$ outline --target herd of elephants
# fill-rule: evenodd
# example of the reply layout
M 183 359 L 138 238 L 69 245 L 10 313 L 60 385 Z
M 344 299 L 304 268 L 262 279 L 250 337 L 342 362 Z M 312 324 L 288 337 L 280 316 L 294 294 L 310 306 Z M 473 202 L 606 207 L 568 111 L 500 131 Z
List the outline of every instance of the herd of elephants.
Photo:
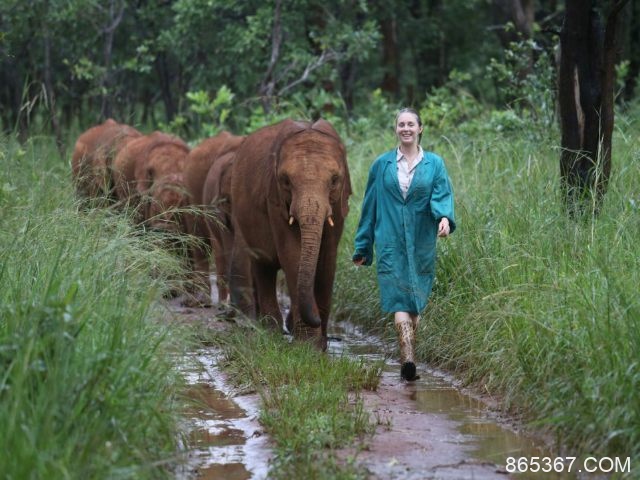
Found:
M 189 242 L 188 250 L 190 274 L 185 301 L 189 306 L 210 306 L 211 298 L 209 258 L 215 259 L 216 285 L 221 300 L 229 299 L 232 306 L 247 316 L 264 319 L 276 328 L 282 328 L 283 320 L 277 297 L 277 272 L 283 270 L 291 305 L 285 325 L 295 337 L 311 341 L 324 350 L 327 345 L 327 324 L 330 311 L 338 244 L 343 230 L 351 188 L 345 147 L 334 127 L 323 119 L 313 122 L 286 120 L 260 129 L 246 136 L 238 136 L 224 131 L 191 148 L 178 137 L 157 131 L 146 135 L 131 126 L 109 119 L 82 133 L 76 141 L 72 158 L 72 174 L 77 194 L 85 201 L 109 203 L 123 208 L 133 208 L 135 221 L 151 229 L 192 236 L 199 241 Z

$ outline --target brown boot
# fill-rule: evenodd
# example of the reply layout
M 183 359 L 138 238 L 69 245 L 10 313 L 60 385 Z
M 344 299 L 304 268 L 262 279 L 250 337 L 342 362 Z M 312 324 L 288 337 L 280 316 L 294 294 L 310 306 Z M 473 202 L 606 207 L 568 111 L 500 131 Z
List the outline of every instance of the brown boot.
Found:
M 408 381 L 413 381 L 419 378 L 416 374 L 416 370 L 414 354 L 415 336 L 414 328 L 411 319 L 407 318 L 408 319 L 395 320 L 395 325 L 398 336 L 398 340 L 400 349 L 401 377 Z

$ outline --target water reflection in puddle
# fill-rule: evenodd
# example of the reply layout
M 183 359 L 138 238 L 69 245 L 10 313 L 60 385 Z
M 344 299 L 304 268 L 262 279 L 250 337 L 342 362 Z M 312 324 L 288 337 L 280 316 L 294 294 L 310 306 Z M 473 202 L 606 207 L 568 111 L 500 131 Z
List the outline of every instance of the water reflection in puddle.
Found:
M 558 456 L 549 450 L 540 440 L 515 432 L 497 420 L 496 415 L 480 400 L 464 394 L 454 387 L 448 377 L 440 372 L 430 370 L 423 365 L 419 367 L 421 379 L 407 387 L 410 391 L 410 399 L 415 402 L 415 410 L 428 414 L 441 416 L 453 423 L 454 438 L 440 439 L 445 442 L 452 442 L 463 447 L 470 462 L 487 463 L 504 466 L 508 457 L 548 457 L 552 459 Z M 364 335 L 356 325 L 342 322 L 333 326 L 332 335 L 342 340 L 329 342 L 329 353 L 335 355 L 346 355 L 371 360 L 386 361 L 384 371 L 398 374 L 399 382 L 399 365 L 394 360 L 395 348 L 385 345 L 379 338 Z M 440 470 L 435 478 L 467 478 L 462 470 L 457 468 L 450 471 Z M 573 474 L 549 472 L 544 474 L 545 480 L 561 480 L 577 478 Z M 520 479 L 540 479 L 540 473 L 523 473 L 513 477 Z M 510 478 L 505 475 L 498 475 L 504 478 Z
M 552 452 L 539 440 L 513 431 L 497 422 L 485 404 L 479 400 L 464 394 L 450 385 L 444 380 L 426 373 L 416 385 L 416 390 L 412 397 L 415 401 L 418 409 L 424 412 L 441 414 L 458 423 L 457 430 L 461 435 L 458 441 L 468 447 L 469 455 L 474 459 L 499 465 L 505 465 L 508 457 L 525 457 L 529 460 L 533 457 L 546 457 L 553 458 L 558 456 Z M 552 472 L 544 473 L 544 479 L 565 479 L 576 478 L 573 476 Z M 540 477 L 530 473 L 526 474 L 522 473 L 516 478 L 533 479 Z
M 262 431 L 257 419 L 259 406 L 256 398 L 244 396 L 238 396 L 231 399 L 229 394 L 231 390 L 224 380 L 224 376 L 216 367 L 217 355 L 213 349 L 204 349 L 185 358 L 182 372 L 189 386 L 185 392 L 185 397 L 189 399 L 184 414 L 186 422 L 186 440 L 188 445 L 187 460 L 176 476 L 180 480 L 198 480 L 221 479 L 235 480 L 260 479 L 267 477 L 270 449 L 266 437 L 262 437 Z

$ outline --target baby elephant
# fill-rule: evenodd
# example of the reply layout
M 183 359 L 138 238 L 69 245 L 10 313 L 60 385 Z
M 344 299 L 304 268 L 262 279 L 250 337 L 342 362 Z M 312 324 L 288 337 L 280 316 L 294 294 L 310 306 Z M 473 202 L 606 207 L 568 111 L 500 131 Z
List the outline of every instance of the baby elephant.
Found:
M 272 320 L 281 329 L 282 317 L 276 294 L 277 271 L 283 270 L 291 301 L 287 326 L 296 338 L 313 340 L 322 350 L 327 348 L 327 327 L 330 310 L 338 244 L 343 230 L 351 187 L 345 148 L 338 134 L 327 121 L 321 119 L 313 123 L 288 120 L 261 129 L 248 136 L 237 151 L 233 163 L 231 196 L 234 242 L 230 274 L 231 286 L 231 301 L 245 313 Z
M 76 141 L 71 161 L 73 180 L 79 197 L 85 200 L 97 200 L 104 199 L 113 200 L 113 181 L 111 175 L 111 168 L 113 160 L 120 150 L 133 140 L 142 136 L 140 132 L 134 128 L 124 124 L 118 123 L 111 118 L 101 124 L 94 126 L 82 133 Z
M 154 229 L 172 232 L 180 232 L 180 210 L 186 206 L 187 199 L 183 176 L 183 172 L 189 149 L 185 142 L 176 137 L 157 131 L 128 143 L 118 154 L 113 163 L 113 176 L 116 198 L 123 205 L 128 205 L 136 210 L 136 220 Z
M 189 251 L 191 267 L 191 285 L 192 295 L 184 302 L 191 306 L 211 306 L 211 293 L 209 259 L 210 249 L 212 249 L 216 264 L 218 297 L 221 301 L 225 301 L 228 296 L 226 272 L 227 272 L 226 260 L 230 243 L 228 214 L 230 207 L 227 191 L 230 187 L 229 166 L 234 153 L 245 138 L 223 131 L 217 135 L 206 139 L 190 151 L 185 167 L 184 176 L 189 198 L 189 212 L 183 216 L 183 228 L 186 233 L 196 238 L 191 244 Z

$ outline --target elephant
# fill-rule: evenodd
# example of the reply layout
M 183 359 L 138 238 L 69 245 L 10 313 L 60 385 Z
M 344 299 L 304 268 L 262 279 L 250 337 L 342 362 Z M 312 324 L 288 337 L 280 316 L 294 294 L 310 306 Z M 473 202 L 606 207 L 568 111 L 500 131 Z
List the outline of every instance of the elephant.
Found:
M 232 165 L 235 155 L 235 151 L 230 151 L 216 159 L 210 167 L 204 184 L 202 200 L 204 204 L 211 207 L 210 217 L 205 218 L 209 233 L 210 243 L 216 266 L 216 276 L 218 297 L 223 303 L 228 300 L 229 293 L 228 289 L 229 281 L 229 261 L 231 254 L 233 242 L 233 231 L 231 221 L 231 183 Z
M 189 151 L 187 144 L 179 138 L 157 131 L 148 135 L 140 137 L 128 143 L 118 154 L 113 162 L 112 168 L 115 196 L 122 205 L 127 205 L 136 209 L 135 219 L 153 229 L 176 233 L 182 230 L 178 210 L 186 206 L 187 196 L 184 184 L 183 172 Z
M 236 152 L 232 172 L 231 195 L 234 242 L 230 270 L 231 302 L 247 315 L 263 319 L 273 319 L 272 325 L 282 330 L 282 315 L 277 300 L 276 283 L 278 270 L 283 270 L 292 307 L 287 316 L 286 326 L 296 339 L 310 340 L 323 350 L 327 348 L 327 327 L 330 310 L 338 244 L 344 227 L 351 187 L 345 148 L 338 134 L 330 123 L 321 118 L 314 123 L 288 119 L 250 134 Z
M 191 277 L 190 288 L 192 295 L 185 300 L 185 304 L 191 306 L 211 306 L 211 286 L 209 278 L 209 250 L 213 233 L 216 228 L 211 217 L 215 214 L 208 202 L 204 201 L 203 194 L 209 171 L 218 159 L 235 151 L 245 138 L 223 131 L 215 136 L 206 139 L 190 151 L 184 170 L 184 179 L 188 197 L 189 211 L 182 218 L 184 232 L 194 237 L 195 241 L 191 242 L 189 250 L 191 269 Z M 229 295 L 224 289 L 219 290 L 219 298 L 223 299 Z M 221 279 L 218 272 L 219 283 L 225 284 L 224 273 Z M 218 268 L 227 269 L 218 265 Z M 216 259 L 217 264 L 221 259 Z
M 72 175 L 78 196 L 86 200 L 103 198 L 109 200 L 113 200 L 113 182 L 111 176 L 111 165 L 118 152 L 134 139 L 141 137 L 142 133 L 130 126 L 119 123 L 112 119 L 108 119 L 101 124 L 91 127 L 80 135 L 75 144 L 71 160 L 72 168 Z

